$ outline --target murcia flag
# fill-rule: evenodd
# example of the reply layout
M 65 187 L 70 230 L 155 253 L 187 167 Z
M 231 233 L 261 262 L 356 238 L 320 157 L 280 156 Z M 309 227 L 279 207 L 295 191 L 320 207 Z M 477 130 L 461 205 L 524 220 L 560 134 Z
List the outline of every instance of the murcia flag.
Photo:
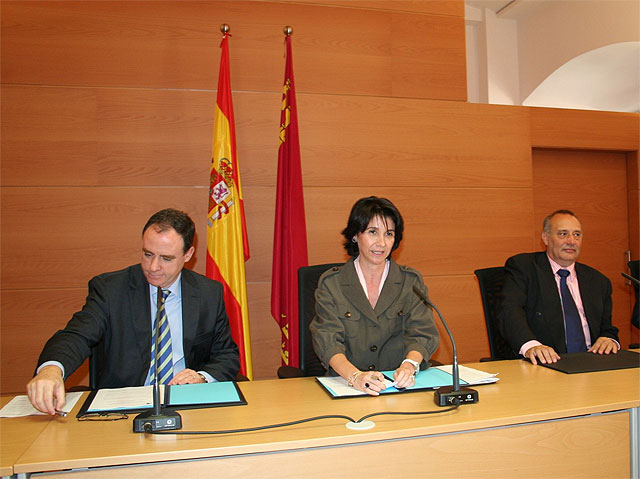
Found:
M 222 51 L 218 82 L 217 101 L 214 120 L 213 145 L 209 195 L 207 241 L 206 276 L 222 283 L 224 287 L 224 299 L 233 338 L 240 350 L 241 373 L 252 379 L 252 368 L 245 270 L 245 262 L 249 257 L 249 251 L 236 146 L 234 120 L 230 83 L 228 41 L 228 34 L 224 33 L 221 44 Z
M 298 366 L 299 345 L 297 272 L 299 267 L 308 265 L 305 216 L 298 132 L 297 111 L 292 63 L 291 37 L 286 35 L 286 61 L 282 101 L 276 199 L 272 280 L 271 313 L 280 326 L 282 339 L 282 365 Z

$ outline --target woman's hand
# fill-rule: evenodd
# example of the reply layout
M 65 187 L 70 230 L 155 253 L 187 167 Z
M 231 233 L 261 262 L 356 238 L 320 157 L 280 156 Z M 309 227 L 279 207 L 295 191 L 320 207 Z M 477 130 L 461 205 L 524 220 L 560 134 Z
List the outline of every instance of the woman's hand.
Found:
M 370 395 L 377 396 L 379 395 L 380 391 L 386 389 L 386 385 L 384 377 L 381 372 L 373 371 L 364 371 L 357 375 L 357 376 L 353 382 L 353 387 Z
M 396 384 L 395 388 L 400 388 L 400 389 L 409 387 L 415 385 L 415 368 L 412 364 L 408 362 L 404 362 L 399 368 L 394 371 L 394 380 Z

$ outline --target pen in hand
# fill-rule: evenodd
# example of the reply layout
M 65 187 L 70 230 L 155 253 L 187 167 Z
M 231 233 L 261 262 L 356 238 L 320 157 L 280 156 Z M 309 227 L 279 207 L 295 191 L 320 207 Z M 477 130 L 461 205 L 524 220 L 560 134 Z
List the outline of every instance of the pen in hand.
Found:
M 62 417 L 67 417 L 68 413 L 64 411 L 56 409 L 55 410 L 55 415 Z

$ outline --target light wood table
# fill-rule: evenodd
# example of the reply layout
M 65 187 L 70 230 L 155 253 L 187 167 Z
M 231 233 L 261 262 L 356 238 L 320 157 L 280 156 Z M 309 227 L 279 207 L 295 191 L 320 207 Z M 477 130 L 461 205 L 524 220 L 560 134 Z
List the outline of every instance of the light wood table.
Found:
M 132 419 L 112 422 L 78 422 L 73 418 L 51 421 L 14 465 L 14 472 L 26 474 L 33 472 L 71 470 L 55 477 L 135 477 L 156 478 L 160 475 L 281 478 L 292 477 L 423 477 L 427 475 L 442 477 L 594 477 L 629 477 L 637 457 L 638 411 L 640 404 L 640 369 L 633 369 L 570 375 L 518 360 L 472 364 L 468 366 L 500 374 L 498 384 L 478 386 L 480 401 L 447 413 L 423 416 L 384 416 L 372 418 L 376 426 L 371 430 L 353 431 L 345 427 L 346 420 L 331 419 L 258 432 L 197 436 L 150 436 L 132 433 Z M 271 424 L 327 414 L 343 414 L 357 419 L 372 412 L 438 410 L 431 392 L 403 393 L 383 396 L 332 400 L 312 378 L 239 383 L 249 405 L 182 411 L 183 430 L 223 430 Z
M 44 429 L 52 419 L 51 416 L 31 416 L 22 418 L 0 418 L 0 476 L 9 476 L 14 473 L 13 466 L 19 458 Z M 14 396 L 4 396 L 0 398 L 0 407 L 4 407 Z

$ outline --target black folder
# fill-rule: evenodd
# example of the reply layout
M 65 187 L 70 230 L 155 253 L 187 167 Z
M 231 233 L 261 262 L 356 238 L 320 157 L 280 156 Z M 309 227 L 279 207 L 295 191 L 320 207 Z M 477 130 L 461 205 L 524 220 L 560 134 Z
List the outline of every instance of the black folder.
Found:
M 622 369 L 636 368 L 640 367 L 640 354 L 636 352 L 627 350 L 621 350 L 616 354 L 595 354 L 590 352 L 570 353 L 561 354 L 561 359 L 555 363 L 546 364 L 538 363 L 544 366 L 553 369 L 569 374 Z

